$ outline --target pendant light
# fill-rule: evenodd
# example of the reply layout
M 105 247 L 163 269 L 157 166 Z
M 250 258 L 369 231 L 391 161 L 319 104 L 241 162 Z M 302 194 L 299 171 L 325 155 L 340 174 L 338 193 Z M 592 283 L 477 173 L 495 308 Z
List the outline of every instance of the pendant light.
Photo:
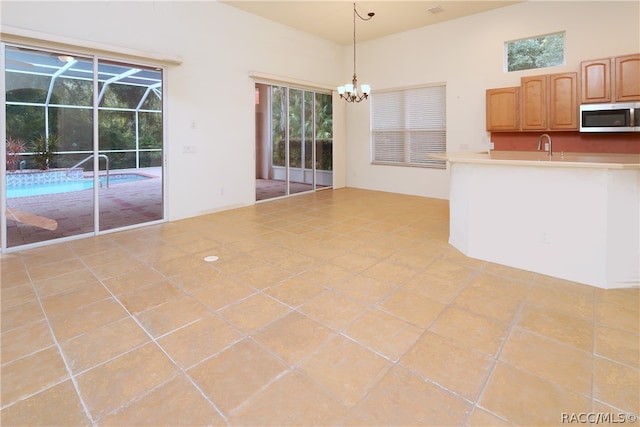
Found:
M 338 87 L 338 92 L 341 98 L 350 103 L 360 102 L 368 98 L 371 90 L 370 86 L 366 84 L 361 85 L 359 89 L 358 86 L 356 71 L 356 16 L 364 21 L 368 21 L 375 15 L 373 12 L 369 12 L 366 19 L 357 12 L 355 3 L 353 3 L 353 66 L 354 70 L 352 82 L 343 86 Z

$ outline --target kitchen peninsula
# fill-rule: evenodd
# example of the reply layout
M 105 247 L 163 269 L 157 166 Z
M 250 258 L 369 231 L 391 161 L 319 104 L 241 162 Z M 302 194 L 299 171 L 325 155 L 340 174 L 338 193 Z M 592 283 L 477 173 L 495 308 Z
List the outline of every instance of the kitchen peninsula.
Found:
M 491 151 L 483 153 L 460 152 L 431 156 L 446 160 L 450 168 L 450 243 L 467 256 L 551 276 L 604 288 L 617 288 L 638 286 L 640 282 L 640 154 L 559 153 L 508 151 Z

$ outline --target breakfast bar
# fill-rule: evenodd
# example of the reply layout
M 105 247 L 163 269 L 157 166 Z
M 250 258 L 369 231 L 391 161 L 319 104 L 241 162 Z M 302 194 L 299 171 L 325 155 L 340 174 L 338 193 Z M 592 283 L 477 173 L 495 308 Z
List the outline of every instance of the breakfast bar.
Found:
M 450 171 L 450 243 L 467 256 L 563 279 L 605 288 L 620 288 L 638 286 L 640 282 L 640 154 L 560 153 L 509 151 L 490 151 L 482 153 L 462 152 L 440 154 L 431 157 L 447 160 Z

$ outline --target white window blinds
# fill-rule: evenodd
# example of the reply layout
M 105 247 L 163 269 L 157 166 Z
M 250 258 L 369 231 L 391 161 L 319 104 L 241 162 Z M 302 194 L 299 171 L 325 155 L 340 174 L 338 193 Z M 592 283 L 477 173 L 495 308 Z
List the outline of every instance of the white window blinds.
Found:
M 428 154 L 435 153 L 442 153 L 446 151 L 446 85 L 432 86 L 381 92 L 376 92 L 371 95 L 371 113 L 372 159 L 373 163 L 438 168 L 445 169 L 445 162 L 428 158 Z

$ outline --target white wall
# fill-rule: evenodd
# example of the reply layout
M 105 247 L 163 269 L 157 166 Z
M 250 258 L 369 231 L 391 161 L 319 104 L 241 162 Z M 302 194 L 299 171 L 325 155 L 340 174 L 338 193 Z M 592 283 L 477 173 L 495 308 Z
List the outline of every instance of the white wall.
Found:
M 640 285 L 638 263 L 640 252 L 638 218 L 640 214 L 640 171 L 602 168 L 572 168 L 544 166 L 525 166 L 461 163 L 453 163 L 450 225 L 450 243 L 466 255 L 470 257 L 604 288 L 620 288 Z
M 183 64 L 169 69 L 166 90 L 168 97 L 167 175 L 169 219 L 173 220 L 237 206 L 252 204 L 255 200 L 254 82 L 248 75 L 252 71 L 330 86 L 342 78 L 343 47 L 217 2 L 203 1 L 116 2 L 112 1 L 65 2 L 49 1 L 39 2 L 1 1 L 1 24 L 111 45 L 181 56 Z M 184 145 L 196 146 L 196 154 L 183 154 Z
M 359 81 L 371 84 L 373 91 L 428 83 L 447 82 L 447 147 L 448 151 L 471 150 L 487 150 L 489 139 L 485 126 L 485 89 L 519 85 L 521 76 L 572 71 L 579 71 L 579 61 L 640 52 L 640 1 L 528 1 L 481 14 L 422 28 L 359 44 L 357 53 Z M 347 108 L 347 186 L 442 198 L 449 198 L 449 171 L 374 165 L 370 165 L 369 112 L 367 106 L 359 105 Z M 567 65 L 538 70 L 507 73 L 503 72 L 503 42 L 566 30 L 565 56 Z M 345 53 L 345 62 L 352 60 L 352 51 Z

